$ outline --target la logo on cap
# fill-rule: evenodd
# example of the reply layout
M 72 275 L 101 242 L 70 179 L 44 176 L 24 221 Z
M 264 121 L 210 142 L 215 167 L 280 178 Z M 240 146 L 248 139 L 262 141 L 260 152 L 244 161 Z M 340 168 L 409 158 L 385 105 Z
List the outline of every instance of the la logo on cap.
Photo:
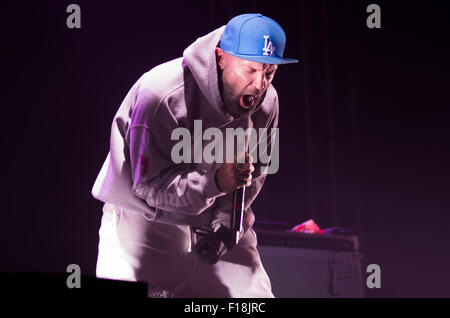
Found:
M 264 35 L 265 43 L 263 50 L 263 55 L 267 55 L 272 56 L 275 50 L 275 48 L 272 43 L 272 41 L 268 41 L 269 37 L 268 35 Z

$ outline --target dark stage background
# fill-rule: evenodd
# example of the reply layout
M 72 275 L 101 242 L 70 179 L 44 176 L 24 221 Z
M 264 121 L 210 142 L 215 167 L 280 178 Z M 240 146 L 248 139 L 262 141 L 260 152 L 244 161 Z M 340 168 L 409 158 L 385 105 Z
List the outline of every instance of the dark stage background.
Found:
M 142 73 L 163 62 L 180 56 L 185 48 L 197 38 L 226 23 L 232 16 L 246 12 L 258 12 L 276 19 L 288 33 L 285 56 L 301 59 L 299 64 L 281 66 L 274 82 L 280 97 L 280 171 L 270 177 L 253 207 L 259 220 L 285 222 L 290 226 L 312 218 L 323 228 L 341 226 L 355 231 L 361 240 L 365 266 L 373 263 L 381 265 L 382 288 L 366 291 L 369 297 L 450 297 L 450 240 L 448 235 L 450 202 L 449 91 L 449 12 L 440 1 L 119 1 L 78 1 L 0 1 L 1 88 L 2 124 L 2 202 L 0 272 L 65 272 L 67 264 L 80 264 L 83 274 L 94 275 L 102 204 L 91 197 L 90 190 L 107 153 L 111 121 L 125 94 Z M 381 29 L 368 29 L 366 7 L 373 2 L 381 6 Z M 66 8 L 72 2 L 81 6 L 81 29 L 68 29 Z

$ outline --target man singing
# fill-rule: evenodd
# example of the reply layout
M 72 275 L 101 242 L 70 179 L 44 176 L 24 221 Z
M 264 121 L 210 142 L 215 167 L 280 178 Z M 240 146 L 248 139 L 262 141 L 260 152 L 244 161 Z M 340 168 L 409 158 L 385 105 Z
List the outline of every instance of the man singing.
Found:
M 252 228 L 255 218 L 250 206 L 264 183 L 268 162 L 251 156 L 248 149 L 244 153 L 224 151 L 224 159 L 211 162 L 204 159 L 195 146 L 200 144 L 202 151 L 214 138 L 205 138 L 208 128 L 218 128 L 226 140 L 226 128 L 276 129 L 278 120 L 278 100 L 276 90 L 271 84 L 279 64 L 295 63 L 297 60 L 282 58 L 286 40 L 284 31 L 277 22 L 260 14 L 243 14 L 233 18 L 226 25 L 198 39 L 185 50 L 182 57 L 157 66 L 146 73 L 134 84 L 122 103 L 113 121 L 110 142 L 110 151 L 93 187 L 92 193 L 95 198 L 104 202 L 97 265 L 97 277 L 147 282 L 149 297 L 273 297 L 270 281 L 261 263 L 255 233 Z M 238 243 L 231 247 L 229 240 L 230 220 L 233 209 L 233 193 L 245 187 L 243 228 Z M 174 160 L 175 149 L 179 140 L 174 132 L 181 128 L 190 132 L 192 148 L 182 150 L 179 155 L 190 160 Z M 201 132 L 196 125 L 201 120 Z

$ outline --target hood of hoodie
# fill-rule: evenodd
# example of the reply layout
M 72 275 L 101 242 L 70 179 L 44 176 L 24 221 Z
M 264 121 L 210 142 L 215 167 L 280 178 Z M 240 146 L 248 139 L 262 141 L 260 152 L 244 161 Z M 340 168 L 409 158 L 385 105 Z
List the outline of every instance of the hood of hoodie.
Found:
M 218 44 L 226 26 L 222 26 L 206 35 L 199 38 L 183 51 L 184 62 L 188 67 L 192 74 L 199 88 L 212 107 L 222 114 L 224 114 L 224 108 L 223 101 L 220 94 L 218 83 L 218 76 L 215 52 L 215 48 Z

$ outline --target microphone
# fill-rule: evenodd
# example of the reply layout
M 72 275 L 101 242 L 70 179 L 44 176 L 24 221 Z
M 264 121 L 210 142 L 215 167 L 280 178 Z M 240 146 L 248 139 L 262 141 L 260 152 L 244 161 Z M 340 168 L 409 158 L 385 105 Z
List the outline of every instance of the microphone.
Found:
M 240 234 L 243 230 L 243 223 L 245 204 L 245 193 L 246 187 L 244 186 L 233 192 L 232 206 L 231 225 L 230 223 L 231 234 L 229 248 L 230 250 L 235 247 L 238 243 L 240 238 Z M 247 129 L 252 127 L 253 123 L 251 119 L 250 110 L 247 115 Z M 246 135 L 245 142 L 245 151 L 248 151 L 249 141 L 250 137 Z
M 231 228 L 230 249 L 234 248 L 239 241 L 240 235 L 243 229 L 244 201 L 245 203 L 245 186 L 233 192 L 232 212 L 231 223 L 230 230 Z

